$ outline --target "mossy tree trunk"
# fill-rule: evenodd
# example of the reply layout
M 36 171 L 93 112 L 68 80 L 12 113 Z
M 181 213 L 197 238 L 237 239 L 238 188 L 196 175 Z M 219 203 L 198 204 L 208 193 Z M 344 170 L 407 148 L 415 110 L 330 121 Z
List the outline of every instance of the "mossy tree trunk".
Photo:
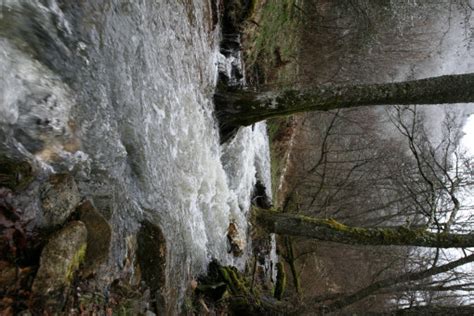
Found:
M 474 247 L 474 234 L 454 234 L 442 233 L 438 234 L 422 229 L 410 229 L 403 226 L 391 228 L 368 228 L 347 226 L 332 219 L 321 219 L 272 211 L 262 210 L 256 210 L 258 223 L 270 232 L 282 235 L 307 237 L 325 241 L 356 245 L 389 245 L 412 246 L 444 248 L 463 248 Z
M 279 92 L 271 91 L 255 92 L 246 90 L 230 91 L 218 91 L 215 96 L 215 100 L 222 133 L 226 134 L 240 126 L 246 126 L 272 117 L 281 116 L 310 111 L 324 111 L 342 108 L 375 105 L 393 105 L 465 103 L 474 101 L 474 74 L 465 74 L 461 75 L 449 75 L 418 80 L 394 83 L 338 86 L 323 86 L 306 90 L 288 90 Z

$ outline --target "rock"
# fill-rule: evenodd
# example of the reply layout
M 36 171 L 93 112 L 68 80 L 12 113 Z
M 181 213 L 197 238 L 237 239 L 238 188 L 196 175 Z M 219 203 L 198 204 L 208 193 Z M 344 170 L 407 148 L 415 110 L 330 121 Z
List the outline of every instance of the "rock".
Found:
M 166 282 L 166 259 L 167 251 L 166 240 L 159 226 L 147 221 L 142 223 L 142 227 L 137 234 L 137 257 L 141 272 L 142 279 L 151 290 L 152 295 L 152 299 L 156 301 L 156 305 L 158 314 L 166 314 L 166 307 L 164 293 Z
M 38 296 L 43 297 L 48 296 L 52 297 L 56 294 L 61 292 L 65 288 L 69 286 L 73 278 L 74 274 L 78 269 L 85 257 L 87 242 L 87 230 L 85 224 L 79 221 L 74 221 L 69 224 L 51 237 L 41 253 L 39 268 L 33 284 L 32 289 L 34 296 Z
M 80 205 L 77 209 L 80 221 L 84 223 L 87 229 L 87 250 L 84 262 L 84 268 L 82 272 L 82 276 L 88 276 L 96 270 L 98 266 L 107 260 L 109 253 L 111 238 L 111 227 L 105 219 L 92 204 L 88 199 Z
M 17 270 L 15 266 L 5 261 L 0 261 L 0 292 L 7 292 L 8 287 L 14 285 L 17 279 Z
M 0 187 L 6 187 L 14 191 L 23 189 L 27 187 L 29 183 L 31 183 L 34 178 L 34 174 L 32 166 L 28 162 L 9 158 L 5 156 L 0 156 Z
M 230 251 L 228 252 L 232 252 L 234 256 L 238 257 L 242 255 L 245 247 L 245 242 L 241 237 L 239 233 L 237 225 L 235 223 L 231 222 L 229 225 L 227 232 L 227 237 L 230 247 Z
M 41 196 L 41 203 L 43 211 L 43 220 L 40 226 L 47 227 L 52 227 L 63 224 L 75 209 L 80 200 L 80 194 L 73 177 L 68 174 L 55 174 L 50 176 L 49 180 L 42 189 L 40 194 Z
M 254 188 L 253 195 L 251 200 L 253 205 L 263 209 L 271 209 L 272 205 L 271 199 L 268 196 L 266 192 L 266 188 L 264 184 L 259 180 L 257 180 L 257 181 Z
M 142 281 L 142 277 L 140 269 L 137 258 L 137 238 L 136 233 L 125 237 L 126 256 L 123 261 L 123 265 L 122 270 L 125 276 L 125 279 L 127 283 L 133 286 L 139 286 Z

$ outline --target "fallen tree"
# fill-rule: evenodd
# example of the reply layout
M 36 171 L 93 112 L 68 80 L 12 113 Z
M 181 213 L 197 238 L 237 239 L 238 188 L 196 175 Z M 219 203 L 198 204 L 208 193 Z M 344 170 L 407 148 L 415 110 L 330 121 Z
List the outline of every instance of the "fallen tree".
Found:
M 439 104 L 467 103 L 474 101 L 474 74 L 464 74 L 460 75 L 448 75 L 417 80 L 401 82 L 377 84 L 330 86 L 321 86 L 310 89 L 275 91 L 262 91 L 258 92 L 247 90 L 218 90 L 214 97 L 221 133 L 225 138 L 232 134 L 239 126 L 248 126 L 260 121 L 273 117 L 282 116 L 311 111 L 325 111 L 337 109 L 365 106 L 386 105 Z

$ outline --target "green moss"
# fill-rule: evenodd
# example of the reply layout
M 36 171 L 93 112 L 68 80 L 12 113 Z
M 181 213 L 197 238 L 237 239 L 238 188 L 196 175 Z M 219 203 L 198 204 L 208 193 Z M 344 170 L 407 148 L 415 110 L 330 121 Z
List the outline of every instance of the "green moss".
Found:
M 349 231 L 350 229 L 351 228 L 339 222 L 334 219 L 330 218 L 331 219 L 323 219 L 322 222 L 329 227 L 336 230 L 343 231 Z
M 244 293 L 248 292 L 244 279 L 240 276 L 236 268 L 234 267 L 229 266 L 225 266 L 223 267 L 219 267 L 219 272 L 222 279 L 228 286 L 232 294 L 236 295 L 240 293 Z
M 80 264 L 84 261 L 87 247 L 86 243 L 82 244 L 79 249 L 74 255 L 69 266 L 68 267 L 65 278 L 68 284 L 72 281 L 75 271 L 79 268 Z
M 325 226 L 331 229 L 337 230 L 343 232 L 349 232 L 353 230 L 354 230 L 354 228 L 341 223 L 336 220 L 332 218 L 327 219 L 315 218 L 308 216 L 300 215 L 298 216 L 302 223 L 306 222 L 311 224 L 315 224 Z
M 230 315 L 262 315 L 265 301 L 261 299 L 260 294 L 256 289 L 250 290 L 249 284 L 243 274 L 234 267 L 230 266 L 222 266 L 216 261 L 212 261 L 209 266 L 208 275 L 201 280 L 196 292 L 197 297 L 195 305 L 204 294 L 205 299 L 215 303 L 219 308 L 223 308 L 223 310 L 228 311 Z M 216 289 L 220 294 L 216 296 Z

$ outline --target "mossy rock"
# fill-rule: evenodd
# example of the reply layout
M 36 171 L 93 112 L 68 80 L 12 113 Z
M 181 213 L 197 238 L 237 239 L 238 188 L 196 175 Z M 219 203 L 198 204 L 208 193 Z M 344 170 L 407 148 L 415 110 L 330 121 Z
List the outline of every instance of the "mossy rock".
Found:
M 43 219 L 41 225 L 43 227 L 51 227 L 58 226 L 64 223 L 73 212 L 80 201 L 80 194 L 77 186 L 72 176 L 68 174 L 53 174 L 43 186 L 41 190 L 41 203 L 43 211 Z
M 33 296 L 41 298 L 48 297 L 49 303 L 47 304 L 60 303 L 54 299 L 62 294 L 64 289 L 70 285 L 76 272 L 83 261 L 84 260 L 87 246 L 87 230 L 85 224 L 79 221 L 74 221 L 69 224 L 51 237 L 41 253 L 40 261 L 40 265 L 32 287 Z
M 87 229 L 87 250 L 84 262 L 84 268 L 82 272 L 82 276 L 87 276 L 95 272 L 99 265 L 105 262 L 108 258 L 111 240 L 112 231 L 110 226 L 103 216 L 98 211 L 88 199 L 87 201 L 78 206 L 77 210 L 80 221 L 84 223 Z

